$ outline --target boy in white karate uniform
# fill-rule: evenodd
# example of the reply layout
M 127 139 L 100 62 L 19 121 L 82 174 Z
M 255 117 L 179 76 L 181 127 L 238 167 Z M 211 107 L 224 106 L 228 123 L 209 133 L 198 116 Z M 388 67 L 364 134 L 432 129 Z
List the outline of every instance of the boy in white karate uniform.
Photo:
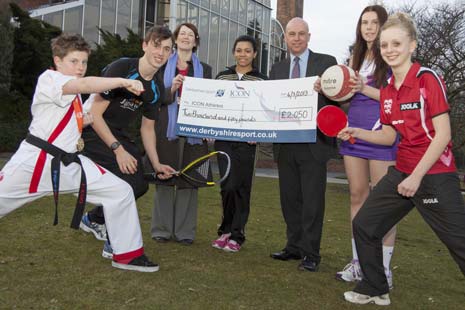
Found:
M 62 193 L 74 193 L 79 195 L 71 227 L 77 228 L 83 212 L 86 201 L 103 206 L 107 227 L 114 253 L 112 265 L 117 268 L 146 272 L 153 272 L 159 269 L 158 265 L 151 262 L 144 254 L 141 231 L 133 192 L 130 186 L 125 182 L 78 152 L 82 150 L 83 145 L 81 137 L 82 127 L 91 122 L 91 117 L 85 116 L 82 110 L 81 93 L 99 93 L 112 89 L 122 87 L 138 95 L 144 90 L 141 81 L 117 78 L 84 77 L 91 46 L 79 35 L 63 34 L 52 40 L 52 52 L 56 70 L 47 70 L 40 75 L 35 91 L 31 107 L 32 117 L 28 135 L 17 151 L 0 172 L 0 218 L 31 201 L 53 193 L 57 206 L 59 187 Z

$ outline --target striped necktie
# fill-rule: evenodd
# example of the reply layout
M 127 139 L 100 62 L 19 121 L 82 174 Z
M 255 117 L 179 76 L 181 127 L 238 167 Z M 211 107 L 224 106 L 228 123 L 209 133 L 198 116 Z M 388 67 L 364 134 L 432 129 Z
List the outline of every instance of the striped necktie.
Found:
M 300 58 L 296 56 L 294 59 L 294 66 L 292 72 L 291 78 L 300 78 L 300 66 L 299 64 Z

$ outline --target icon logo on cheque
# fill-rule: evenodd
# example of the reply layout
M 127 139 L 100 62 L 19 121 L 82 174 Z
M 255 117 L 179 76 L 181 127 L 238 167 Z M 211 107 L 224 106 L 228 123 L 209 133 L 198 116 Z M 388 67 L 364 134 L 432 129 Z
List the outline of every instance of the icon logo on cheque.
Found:
M 224 95 L 225 91 L 224 89 L 220 89 L 218 90 L 217 91 L 215 97 L 222 97 Z
M 230 97 L 233 98 L 246 98 L 250 97 L 250 91 L 245 89 L 244 87 L 237 85 L 239 84 L 234 83 L 234 85 L 236 89 L 232 89 L 230 92 Z

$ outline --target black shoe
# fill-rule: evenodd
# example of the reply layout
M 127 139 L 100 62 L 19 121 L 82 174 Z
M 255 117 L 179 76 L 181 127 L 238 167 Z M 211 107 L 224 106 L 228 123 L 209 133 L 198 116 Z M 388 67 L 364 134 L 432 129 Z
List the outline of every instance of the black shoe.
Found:
M 113 261 L 111 266 L 121 269 L 134 271 L 145 272 L 155 272 L 159 270 L 159 265 L 150 261 L 145 254 L 144 254 L 140 256 L 136 258 L 135 258 L 128 263 L 126 264 Z
M 169 242 L 170 239 L 165 237 L 157 236 L 159 237 L 153 237 L 153 239 L 157 242 L 161 243 L 165 243 Z
M 178 240 L 177 242 L 183 245 L 189 246 L 193 244 L 194 241 L 191 239 L 180 239 L 182 240 Z
M 274 259 L 285 261 L 290 260 L 297 260 L 301 259 L 301 255 L 299 254 L 292 253 L 284 249 L 284 250 L 270 254 L 270 256 Z
M 318 271 L 319 263 L 316 262 L 309 258 L 310 257 L 305 256 L 302 260 L 298 267 L 299 270 L 306 271 L 314 272 Z

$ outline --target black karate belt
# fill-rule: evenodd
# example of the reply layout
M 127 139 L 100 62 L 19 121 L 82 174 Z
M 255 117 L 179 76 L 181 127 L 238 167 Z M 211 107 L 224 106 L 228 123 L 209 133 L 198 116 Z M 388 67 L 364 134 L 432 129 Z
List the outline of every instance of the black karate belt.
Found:
M 72 163 L 78 163 L 81 167 L 81 178 L 77 201 L 70 227 L 74 229 L 79 229 L 79 225 L 83 215 L 85 207 L 87 190 L 87 184 L 85 172 L 80 159 L 77 153 L 68 153 L 48 142 L 28 133 L 25 141 L 43 150 L 54 157 L 51 163 L 51 176 L 55 206 L 55 216 L 53 225 L 58 225 L 58 201 L 59 191 L 60 169 L 62 163 L 66 166 Z

